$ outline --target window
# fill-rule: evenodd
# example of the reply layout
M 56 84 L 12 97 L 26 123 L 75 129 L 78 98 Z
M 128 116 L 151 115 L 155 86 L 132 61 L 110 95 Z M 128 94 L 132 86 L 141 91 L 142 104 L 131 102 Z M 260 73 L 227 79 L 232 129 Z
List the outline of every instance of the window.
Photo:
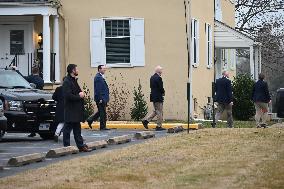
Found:
M 102 19 L 92 19 L 90 23 L 90 31 L 91 39 L 90 43 L 91 55 L 91 66 L 96 67 L 101 64 L 106 64 L 111 67 L 124 67 L 145 66 L 145 54 L 144 31 L 144 19 L 136 18 L 104 18 Z
M 129 20 L 106 20 L 105 23 L 105 37 L 106 57 L 106 64 L 125 63 L 131 64 L 130 63 L 130 29 Z
M 211 68 L 213 64 L 212 49 L 212 32 L 211 25 L 209 24 L 205 24 L 206 42 L 206 55 L 207 59 L 206 60 L 207 64 L 207 68 Z
M 25 54 L 24 45 L 24 30 L 11 30 L 10 33 L 10 55 L 17 55 L 15 54 L 21 55 Z
M 191 61 L 193 66 L 196 67 L 199 65 L 199 24 L 198 20 L 194 19 L 192 19 L 191 27 L 192 29 L 191 33 L 192 41 L 192 45 L 191 50 L 192 48 L 191 52 L 192 50 L 191 58 L 192 56 Z

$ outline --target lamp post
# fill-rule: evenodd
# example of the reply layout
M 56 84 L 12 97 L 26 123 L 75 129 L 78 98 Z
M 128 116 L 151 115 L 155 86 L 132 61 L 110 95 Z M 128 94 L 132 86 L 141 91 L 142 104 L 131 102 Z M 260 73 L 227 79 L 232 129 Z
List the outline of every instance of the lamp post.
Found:
M 185 16 L 186 28 L 187 46 L 187 53 L 188 69 L 188 73 L 187 92 L 187 131 L 189 134 L 189 125 L 192 119 L 191 118 L 191 112 L 192 86 L 192 72 L 191 57 L 190 53 L 191 45 L 191 11 L 190 13 L 191 5 L 191 0 L 184 0 Z

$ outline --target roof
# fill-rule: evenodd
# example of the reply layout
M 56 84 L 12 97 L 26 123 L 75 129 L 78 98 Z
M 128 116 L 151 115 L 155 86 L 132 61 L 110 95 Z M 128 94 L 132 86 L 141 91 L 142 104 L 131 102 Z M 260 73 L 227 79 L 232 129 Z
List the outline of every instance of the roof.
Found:
M 251 37 L 240 32 L 224 23 L 216 20 L 215 19 L 214 35 L 217 49 L 218 47 L 223 48 L 248 48 L 252 46 L 257 45 Z
M 0 6 L 21 6 L 38 5 L 42 5 L 56 7 L 60 7 L 61 5 L 60 1 L 58 0 L 0 0 Z

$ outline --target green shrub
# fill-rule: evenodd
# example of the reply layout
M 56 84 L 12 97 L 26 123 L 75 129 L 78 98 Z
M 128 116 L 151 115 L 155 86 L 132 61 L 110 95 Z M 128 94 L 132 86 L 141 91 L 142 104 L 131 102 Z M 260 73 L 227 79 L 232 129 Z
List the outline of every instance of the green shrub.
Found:
M 236 77 L 234 77 L 234 81 L 232 83 L 234 101 L 233 110 L 233 115 L 235 119 L 245 121 L 249 120 L 255 113 L 254 103 L 252 102 L 251 98 L 254 81 L 249 75 L 245 74 L 241 74 Z
M 144 98 L 144 94 L 142 92 L 142 87 L 139 79 L 139 84 L 137 90 L 136 89 L 134 86 L 134 90 L 133 92 L 134 96 L 134 103 L 132 108 L 131 109 L 131 119 L 138 121 L 142 119 L 147 115 L 148 111 L 147 103 Z
M 83 92 L 85 93 L 84 104 L 84 118 L 85 120 L 89 117 L 94 113 L 93 100 L 91 97 L 89 88 L 88 88 L 86 84 L 84 82 L 83 87 Z

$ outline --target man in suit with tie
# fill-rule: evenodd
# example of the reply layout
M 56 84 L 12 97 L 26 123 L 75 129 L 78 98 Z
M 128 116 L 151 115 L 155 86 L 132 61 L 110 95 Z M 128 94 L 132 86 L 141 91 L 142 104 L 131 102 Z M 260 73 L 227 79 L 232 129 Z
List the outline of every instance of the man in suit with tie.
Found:
M 107 104 L 109 101 L 109 89 L 104 77 L 104 75 L 106 71 L 106 66 L 102 65 L 99 65 L 98 68 L 98 72 L 95 77 L 94 80 L 94 97 L 98 110 L 98 112 L 97 112 L 88 118 L 87 121 L 90 128 L 92 128 L 92 123 L 99 118 L 100 118 L 100 130 L 108 130 L 110 129 L 106 128 L 106 108 Z
M 232 128 L 233 126 L 233 121 L 232 110 L 233 102 L 232 87 L 231 82 L 229 79 L 229 73 L 228 71 L 224 71 L 222 74 L 222 78 L 220 78 L 216 80 L 215 91 L 216 93 L 215 100 L 218 104 L 217 112 L 215 118 L 218 121 L 225 110 L 227 113 L 227 127 Z

